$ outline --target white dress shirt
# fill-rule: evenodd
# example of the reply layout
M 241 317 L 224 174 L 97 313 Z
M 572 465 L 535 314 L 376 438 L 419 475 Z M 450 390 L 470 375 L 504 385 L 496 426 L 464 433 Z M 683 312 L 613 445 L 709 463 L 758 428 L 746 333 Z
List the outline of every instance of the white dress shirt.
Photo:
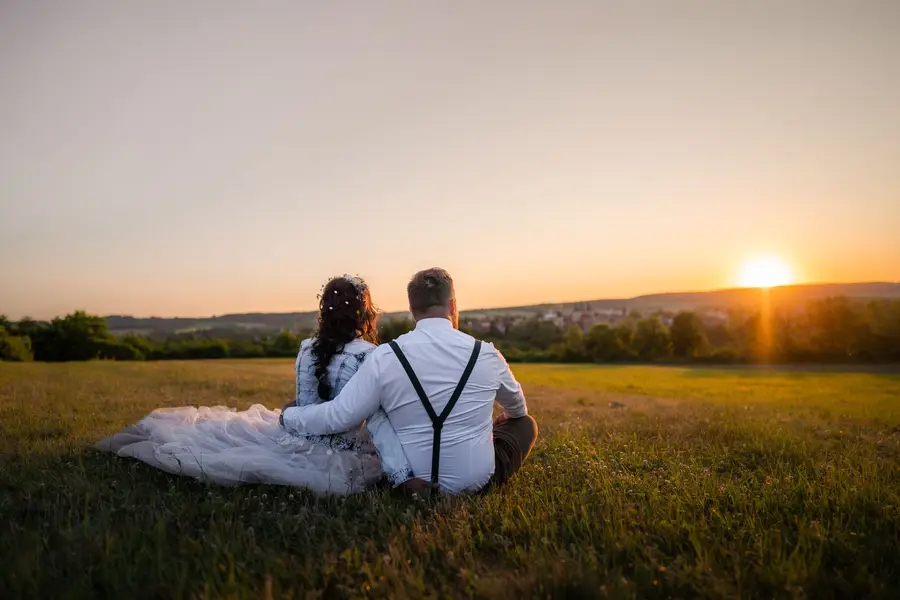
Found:
M 284 412 L 284 425 L 288 430 L 304 434 L 327 434 L 346 430 L 383 408 L 398 437 L 415 476 L 430 481 L 433 435 L 432 424 L 407 375 L 391 347 L 385 344 L 373 351 L 358 372 L 332 401 L 312 406 L 289 408 Z M 495 399 L 512 418 L 526 416 L 527 408 L 521 387 L 512 374 L 505 360 L 492 344 L 484 343 L 477 361 L 463 392 L 444 424 L 441 437 L 439 483 L 442 490 L 454 493 L 479 490 L 488 482 L 494 471 L 492 412 Z M 434 318 L 419 321 L 415 329 L 395 340 L 407 358 L 437 414 L 443 410 L 457 385 L 474 347 L 474 338 L 453 328 L 448 319 Z

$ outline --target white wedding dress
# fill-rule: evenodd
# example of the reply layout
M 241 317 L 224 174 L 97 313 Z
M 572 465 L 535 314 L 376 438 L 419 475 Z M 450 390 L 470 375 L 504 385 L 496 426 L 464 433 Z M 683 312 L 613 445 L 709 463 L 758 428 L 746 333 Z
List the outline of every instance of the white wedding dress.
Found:
M 280 409 L 270 410 L 258 403 L 241 412 L 223 406 L 163 408 L 153 411 L 139 422 L 98 443 L 97 448 L 125 457 L 131 457 L 170 473 L 189 476 L 208 482 L 227 485 L 261 483 L 304 487 L 319 493 L 346 494 L 359 492 L 382 479 L 382 464 L 366 426 L 341 434 L 317 436 L 301 436 L 286 432 L 279 423 Z M 346 344 L 343 352 L 334 357 L 328 367 L 328 376 L 335 396 L 356 371 L 374 346 L 359 339 Z M 297 405 L 319 403 L 310 353 L 310 340 L 305 340 L 297 359 Z M 384 437 L 396 435 L 383 413 L 368 420 L 374 434 Z
M 181 407 L 155 410 L 139 422 L 100 442 L 96 447 L 115 453 L 119 456 L 135 458 L 169 473 L 190 476 L 207 482 L 228 485 L 251 483 L 262 483 L 304 487 L 320 493 L 348 494 L 358 492 L 379 480 L 382 472 L 379 458 L 375 452 L 336 450 L 303 437 L 286 433 L 279 423 L 280 410 L 270 410 L 257 404 L 244 411 L 237 411 L 223 406 L 209 407 Z

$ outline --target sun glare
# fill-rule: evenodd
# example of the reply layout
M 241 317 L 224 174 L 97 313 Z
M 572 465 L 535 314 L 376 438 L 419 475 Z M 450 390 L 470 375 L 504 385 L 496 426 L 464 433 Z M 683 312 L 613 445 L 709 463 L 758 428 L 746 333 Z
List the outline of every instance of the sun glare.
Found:
M 794 283 L 794 276 L 789 266 L 783 261 L 776 257 L 762 257 L 747 261 L 742 267 L 739 278 L 739 285 L 745 287 L 766 288 Z

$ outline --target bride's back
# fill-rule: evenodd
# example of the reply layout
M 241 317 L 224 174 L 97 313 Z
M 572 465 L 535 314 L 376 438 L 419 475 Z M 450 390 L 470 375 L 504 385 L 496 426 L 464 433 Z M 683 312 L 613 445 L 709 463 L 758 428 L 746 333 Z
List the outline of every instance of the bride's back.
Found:
M 296 402 L 298 406 L 314 404 L 333 399 L 361 366 L 370 352 L 377 347 L 373 344 L 358 338 L 344 345 L 340 351 L 333 355 L 328 364 L 326 377 L 330 391 L 329 397 L 321 398 L 319 394 L 320 382 L 316 373 L 315 357 L 312 351 L 314 338 L 310 338 L 303 341 L 295 363 L 296 381 Z

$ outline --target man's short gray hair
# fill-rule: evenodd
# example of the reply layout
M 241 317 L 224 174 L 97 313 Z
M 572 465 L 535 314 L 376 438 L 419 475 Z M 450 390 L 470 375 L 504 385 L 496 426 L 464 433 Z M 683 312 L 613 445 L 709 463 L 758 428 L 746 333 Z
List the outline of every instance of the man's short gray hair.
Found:
M 431 268 L 417 273 L 412 277 L 407 287 L 410 310 L 415 313 L 420 313 L 437 306 L 448 306 L 453 294 L 453 281 L 448 272 L 440 268 Z

